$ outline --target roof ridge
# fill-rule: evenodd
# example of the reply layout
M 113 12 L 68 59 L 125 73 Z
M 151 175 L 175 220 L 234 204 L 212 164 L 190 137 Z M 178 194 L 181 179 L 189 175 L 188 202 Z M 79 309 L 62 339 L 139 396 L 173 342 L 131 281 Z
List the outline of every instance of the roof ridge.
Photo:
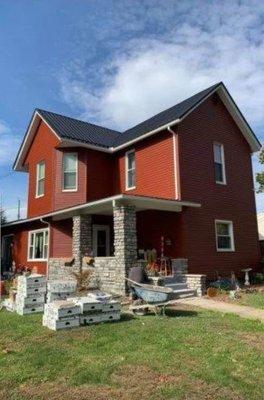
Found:
M 196 93 L 189 97 L 188 97 L 181 101 L 165 109 L 164 109 L 156 114 L 155 114 L 143 121 L 125 130 L 123 133 L 125 133 L 134 128 L 146 122 L 151 119 L 160 115 L 165 112 L 172 110 L 172 109 L 180 104 L 190 100 L 194 97 L 198 96 L 204 92 L 207 92 L 212 90 L 223 83 L 224 82 L 220 81 L 219 82 L 211 86 Z M 191 108 L 194 106 L 192 105 L 190 108 Z

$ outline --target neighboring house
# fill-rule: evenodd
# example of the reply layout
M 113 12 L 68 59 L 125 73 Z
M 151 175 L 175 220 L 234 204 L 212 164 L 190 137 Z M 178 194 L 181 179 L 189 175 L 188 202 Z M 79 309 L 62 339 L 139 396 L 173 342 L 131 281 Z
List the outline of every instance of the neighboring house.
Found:
M 84 255 L 94 253 L 96 270 L 103 285 L 124 291 L 124 275 L 137 258 L 138 249 L 156 249 L 159 256 L 161 251 L 161 238 L 164 237 L 164 254 L 174 259 L 187 258 L 189 273 L 203 273 L 213 280 L 216 271 L 229 277 L 232 270 L 239 274 L 241 269 L 249 266 L 256 269 L 260 260 L 251 159 L 251 154 L 260 149 L 260 143 L 239 110 L 223 83 L 218 83 L 122 133 L 40 109 L 35 110 L 14 164 L 14 170 L 29 173 L 27 219 L 8 223 L 3 228 L 4 266 L 9 268 L 12 257 L 15 263 L 38 268 L 39 273 L 48 271 L 50 276 L 61 276 L 72 270 L 71 265 L 79 266 Z
M 261 250 L 262 255 L 264 256 L 264 211 L 263 213 L 259 213 L 257 216 L 258 227 L 259 237 L 260 244 Z

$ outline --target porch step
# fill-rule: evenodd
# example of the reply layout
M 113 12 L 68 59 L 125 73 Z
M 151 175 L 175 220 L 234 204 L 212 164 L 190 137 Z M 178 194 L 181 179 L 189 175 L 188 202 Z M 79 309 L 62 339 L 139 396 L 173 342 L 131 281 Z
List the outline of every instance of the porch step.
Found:
M 173 289 L 175 291 L 179 290 L 188 289 L 187 284 L 183 283 L 179 283 L 173 282 L 175 283 L 165 284 L 165 288 L 166 287 Z
M 197 297 L 197 294 L 196 290 L 188 289 L 181 289 L 179 290 L 174 290 L 173 293 L 173 298 L 175 299 L 186 298 L 193 297 Z

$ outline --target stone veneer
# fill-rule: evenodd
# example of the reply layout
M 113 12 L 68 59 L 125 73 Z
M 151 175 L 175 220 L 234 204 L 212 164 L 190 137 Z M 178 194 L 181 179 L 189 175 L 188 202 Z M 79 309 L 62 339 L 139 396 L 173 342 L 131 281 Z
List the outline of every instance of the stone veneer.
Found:
M 136 222 L 136 214 L 134 206 L 116 204 L 113 210 L 114 232 L 114 242 L 115 252 L 114 257 L 95 257 L 94 267 L 90 267 L 94 271 L 91 282 L 91 287 L 98 287 L 103 290 L 113 293 L 124 295 L 126 292 L 126 285 L 125 278 L 128 274 L 129 269 L 134 265 L 137 260 L 137 245 Z M 92 244 L 92 227 L 90 214 L 73 217 L 73 248 L 74 266 L 65 266 L 65 259 L 50 258 L 49 263 L 49 273 L 50 279 L 68 279 L 71 275 L 73 271 L 78 270 L 81 265 L 82 260 L 85 255 L 91 254 Z
M 192 274 L 186 274 L 182 276 L 183 280 L 187 285 L 188 288 L 194 290 L 196 290 L 198 296 L 200 297 L 206 294 L 206 275 Z
M 84 215 L 73 216 L 73 224 L 72 247 L 72 253 L 74 260 L 75 267 L 80 267 L 82 262 L 83 257 L 86 255 L 90 255 L 92 251 L 92 219 L 91 215 L 88 214 Z

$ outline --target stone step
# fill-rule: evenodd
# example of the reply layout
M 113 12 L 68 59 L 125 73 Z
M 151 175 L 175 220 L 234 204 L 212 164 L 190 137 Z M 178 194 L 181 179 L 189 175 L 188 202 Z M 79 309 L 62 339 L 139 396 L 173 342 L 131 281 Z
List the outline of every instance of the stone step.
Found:
M 173 293 L 173 298 L 176 299 L 180 298 L 195 297 L 197 296 L 197 292 L 195 290 L 189 289 L 182 289 L 180 290 L 174 290 Z
M 167 287 L 173 289 L 175 291 L 184 289 L 188 289 L 187 284 L 185 283 L 179 283 L 173 282 L 175 283 L 170 283 L 165 285 L 165 287 Z

